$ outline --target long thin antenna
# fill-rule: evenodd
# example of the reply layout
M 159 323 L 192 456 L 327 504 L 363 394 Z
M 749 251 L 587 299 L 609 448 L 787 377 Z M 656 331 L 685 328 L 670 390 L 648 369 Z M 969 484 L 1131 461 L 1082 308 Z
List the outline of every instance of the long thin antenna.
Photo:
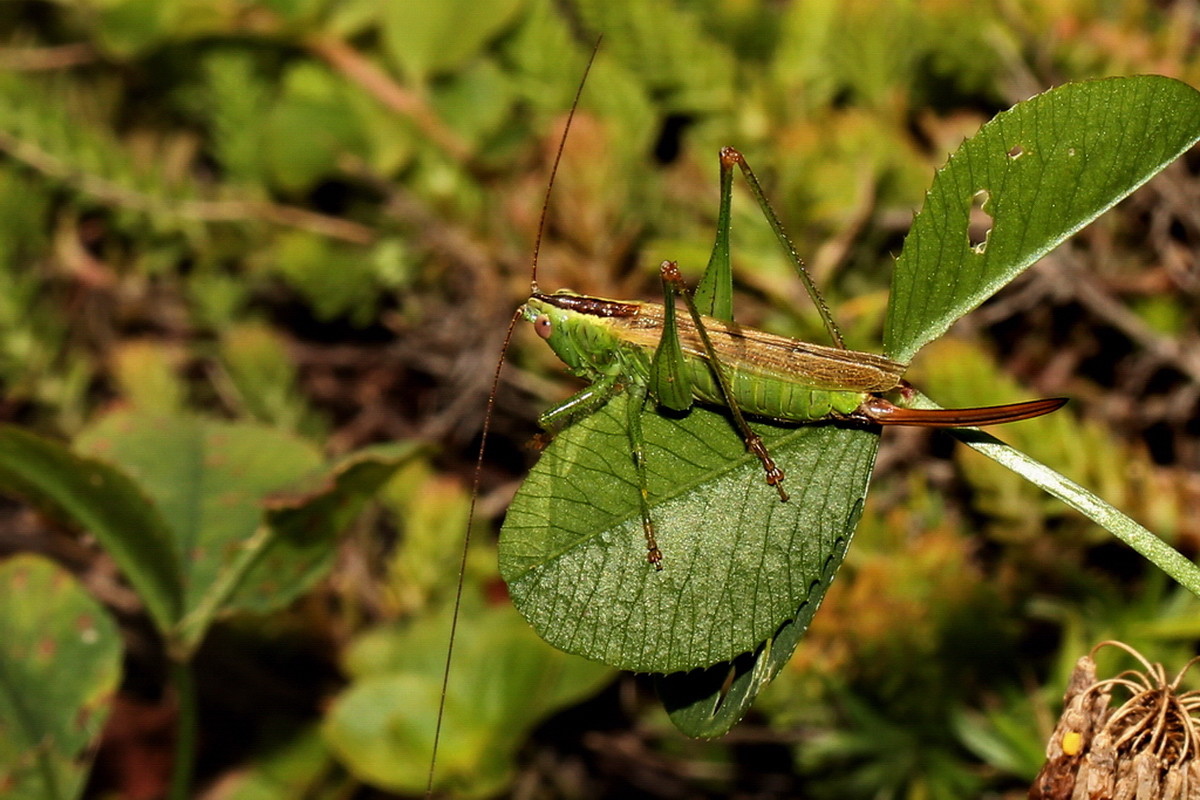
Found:
M 460 614 L 471 535 L 481 480 L 486 444 L 493 416 L 496 395 L 508 347 L 516 324 L 522 316 L 519 308 L 510 320 L 504 339 L 500 357 L 497 363 L 488 397 L 473 475 L 471 499 L 460 559 L 458 581 L 453 608 L 449 642 L 447 649 L 425 794 L 426 799 L 433 797 L 433 786 L 442 726 L 445 710 L 455 641 Z M 541 243 L 545 227 L 551 193 L 568 134 L 585 84 L 601 42 L 601 36 L 595 43 L 574 98 L 552 167 L 543 203 L 531 263 L 531 294 L 537 293 L 536 272 Z
M 537 275 L 537 269 L 541 243 L 543 238 L 551 195 L 554 185 L 557 172 L 565 147 L 566 140 L 586 82 L 603 37 L 599 36 L 596 41 L 575 94 L 564 129 L 563 134 L 560 139 L 550 174 L 547 188 L 544 198 L 536 237 L 532 255 L 531 272 L 531 294 L 538 294 Z
M 447 648 L 435 730 L 426 787 L 425 797 L 431 799 L 441 731 L 447 696 L 454 645 L 460 613 L 471 534 L 479 491 L 484 460 L 485 447 L 492 420 L 496 395 L 507 351 L 516 323 L 523 316 L 519 308 L 511 318 L 504 338 L 501 354 L 494 373 L 486 407 L 473 475 L 472 490 L 467 523 L 460 559 L 458 580 L 453 609 L 449 643 Z

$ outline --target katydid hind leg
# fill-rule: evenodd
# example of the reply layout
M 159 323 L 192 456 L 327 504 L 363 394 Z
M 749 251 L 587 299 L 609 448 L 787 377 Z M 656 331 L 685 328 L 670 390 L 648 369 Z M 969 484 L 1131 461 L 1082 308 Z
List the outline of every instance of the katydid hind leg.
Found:
M 664 313 L 662 330 L 650 367 L 649 392 L 658 404 L 675 411 L 685 411 L 693 405 L 693 388 L 679 336 L 675 305 L 676 285 L 664 278 L 663 283 L 664 300 L 663 305 Z
M 720 158 L 720 197 L 716 233 L 713 248 L 706 268 L 692 296 L 701 313 L 728 322 L 734 322 L 732 272 L 730 243 L 732 186 L 734 162 L 725 158 L 723 151 Z
M 817 309 L 828 332 L 836 347 L 847 349 L 844 340 L 827 304 L 783 227 L 781 222 L 766 196 L 757 178 L 741 153 L 732 147 L 724 147 L 721 151 L 722 170 L 729 164 L 731 168 L 734 163 L 739 166 L 750 189 L 763 214 Z
M 789 497 L 782 484 L 785 475 L 770 455 L 764 442 L 749 426 L 730 387 L 726 374 L 695 303 L 686 286 L 675 262 L 664 261 L 660 268 L 667 295 L 667 308 L 673 304 L 675 294 L 680 295 L 685 303 L 704 348 L 714 376 L 724 398 L 735 426 L 741 435 L 749 451 L 759 459 L 764 469 L 766 482 L 777 490 L 781 501 L 786 502 Z

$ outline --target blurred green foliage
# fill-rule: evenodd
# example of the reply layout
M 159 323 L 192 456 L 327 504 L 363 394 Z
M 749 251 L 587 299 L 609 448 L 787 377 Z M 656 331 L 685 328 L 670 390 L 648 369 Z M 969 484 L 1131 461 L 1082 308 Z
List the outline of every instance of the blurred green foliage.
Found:
M 120 680 L 120 640 L 114 622 L 65 570 L 37 554 L 20 554 L 0 563 L 0 629 L 5 645 L 0 660 L 0 673 L 5 677 L 0 688 L 0 775 L 9 797 L 77 797 L 84 785 L 91 762 L 88 751 L 103 728 L 113 695 Z
M 453 596 L 472 451 L 504 321 L 528 291 L 528 263 L 554 148 L 593 39 L 605 35 L 563 158 L 541 248 L 542 285 L 616 297 L 656 296 L 656 263 L 674 257 L 694 278 L 708 254 L 716 210 L 716 150 L 732 143 L 753 163 L 855 348 L 877 350 L 892 260 L 935 169 L 961 140 L 1000 109 L 1064 80 L 1152 71 L 1200 84 L 1191 4 L 1100 0 L 774 3 L 745 0 L 506 0 L 489 4 L 403 0 L 13 0 L 0 5 L 0 381 L 4 421 L 85 444 L 116 405 L 139 417 L 183 415 L 199 430 L 254 423 L 263 441 L 284 437 L 317 463 L 381 440 L 421 441 L 371 513 L 327 557 L 333 574 L 288 610 L 237 623 L 257 641 L 302 648 L 344 671 L 328 682 L 276 662 L 269 682 L 294 686 L 301 699 L 285 710 L 247 701 L 206 739 L 208 749 L 227 737 L 242 745 L 236 756 L 204 762 L 234 797 L 345 796 L 360 783 L 419 791 L 427 726 L 375 761 L 405 778 L 362 767 L 334 714 L 371 685 L 409 682 L 427 704 L 442 650 L 360 665 L 350 655 L 434 628 Z M 792 665 L 737 740 L 693 744 L 670 732 L 631 679 L 526 737 L 551 709 L 593 690 L 601 678 L 536 684 L 536 668 L 512 677 L 547 704 L 512 712 L 504 687 L 471 746 L 446 742 L 453 769 L 443 788 L 469 795 L 501 790 L 514 775 L 533 796 L 649 791 L 721 795 L 758 789 L 841 797 L 954 797 L 1019 791 L 1032 777 L 1071 664 L 1097 640 L 1119 635 L 1172 671 L 1194 651 L 1196 602 L 1070 513 L 970 453 L 932 456 L 918 439 L 882 451 L 878 480 L 847 563 Z M 1033 274 L 940 354 L 923 353 L 911 378 L 944 405 L 1005 401 L 1013 394 L 1073 394 L 1076 410 L 1016 427 L 1011 438 L 1183 546 L 1195 550 L 1197 337 L 1195 179 L 1183 164 L 1082 235 L 1049 278 Z M 496 409 L 479 519 L 496 521 L 522 472 L 535 414 L 572 391 L 542 343 L 518 333 Z M 733 246 L 739 319 L 819 341 L 821 327 L 749 196 L 735 196 Z M 468 631 L 508 612 L 496 587 L 494 552 L 483 521 L 468 566 Z M 556 664 L 535 641 L 464 649 L 456 668 L 470 677 L 497 663 Z M 219 678 L 265 668 L 249 657 L 263 648 L 199 654 Z M 34 540 L 4 538 L 5 551 L 80 545 L 40 519 Z M 217 709 L 241 680 L 201 688 L 201 706 Z M 108 575 L 86 539 L 77 571 Z M 157 674 L 141 648 L 126 658 L 135 675 Z M 255 609 L 275 608 L 260 574 Z M 471 786 L 471 758 L 488 759 Z

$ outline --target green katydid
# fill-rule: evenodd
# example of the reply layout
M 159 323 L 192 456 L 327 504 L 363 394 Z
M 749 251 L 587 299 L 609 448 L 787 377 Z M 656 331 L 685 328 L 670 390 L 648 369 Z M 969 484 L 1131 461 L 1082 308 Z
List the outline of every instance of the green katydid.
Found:
M 520 312 L 574 374 L 592 384 L 539 418 L 541 426 L 554 432 L 595 411 L 619 393 L 629 392 L 627 419 L 631 456 L 638 471 L 642 522 L 649 562 L 661 570 L 663 558 L 651 516 L 641 423 L 648 401 L 671 411 L 687 411 L 696 402 L 725 408 L 749 451 L 762 463 L 767 483 L 776 488 L 780 501 L 788 501 L 783 475 L 760 438 L 746 422 L 745 415 L 794 424 L 840 419 L 862 423 L 935 427 L 985 426 L 1028 419 L 1059 409 L 1067 400 L 1054 398 L 983 408 L 920 410 L 897 406 L 882 395 L 909 390 L 902 378 L 906 365 L 879 355 L 847 349 L 829 311 L 742 155 L 731 147 L 721 149 L 721 203 L 713 255 L 694 297 L 688 292 L 673 261 L 660 265 L 666 303 L 631 302 L 584 296 L 565 291 L 547 294 L 538 291 L 535 274 L 530 297 Z M 740 167 L 760 207 L 809 292 L 836 346 L 815 345 L 735 324 L 732 313 L 732 276 L 729 258 L 729 213 L 734 165 Z M 676 318 L 675 296 L 683 299 L 689 317 Z
M 737 151 L 726 147 L 721 154 L 721 195 L 716 238 L 709 265 L 694 294 L 688 293 L 673 262 L 661 266 L 666 301 L 661 304 L 595 298 L 565 292 L 541 293 L 536 280 L 538 253 L 555 175 L 579 97 L 577 92 L 551 172 L 533 255 L 530 296 L 512 319 L 504 348 L 518 319 L 529 321 L 572 371 L 592 384 L 538 418 L 543 427 L 553 433 L 585 420 L 619 398 L 623 399 L 629 458 L 636 470 L 639 511 L 646 545 L 644 563 L 649 574 L 671 575 L 671 553 L 659 550 L 652 511 L 642 417 L 656 414 L 650 403 L 672 411 L 685 411 L 698 404 L 722 408 L 782 501 L 788 500 L 783 473 L 744 416 L 799 424 L 839 420 L 853 427 L 896 424 L 943 427 L 996 424 L 1032 418 L 1058 409 L 1066 400 L 1058 398 L 984 408 L 924 410 L 899 407 L 882 396 L 888 392 L 909 393 L 902 376 L 907 365 L 876 354 L 848 350 L 823 300 L 791 244 L 752 171 Z M 834 345 L 816 345 L 737 325 L 733 320 L 729 235 L 733 169 L 740 166 L 755 198 L 816 305 Z M 462 588 L 460 576 L 429 774 L 431 789 Z M 688 318 L 676 319 L 675 296 L 686 304 Z M 471 510 L 472 517 L 484 447 L 481 443 Z M 486 442 L 491 416 L 491 400 L 482 433 Z M 502 363 L 497 365 L 491 397 L 497 387 Z M 463 564 L 469 543 L 464 539 Z M 502 536 L 501 559 L 507 546 Z

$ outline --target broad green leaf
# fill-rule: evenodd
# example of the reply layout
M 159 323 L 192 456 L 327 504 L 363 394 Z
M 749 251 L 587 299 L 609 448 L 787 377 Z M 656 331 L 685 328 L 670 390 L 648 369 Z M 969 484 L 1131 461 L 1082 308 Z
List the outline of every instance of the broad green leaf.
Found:
M 443 720 L 435 787 L 455 797 L 488 797 L 500 792 L 514 777 L 516 755 L 529 731 L 549 713 L 593 694 L 611 678 L 611 672 L 601 666 L 557 652 L 540 640 L 508 605 L 480 609 L 467 602 L 459 622 L 445 716 Z M 445 646 L 450 627 L 448 613 L 429 616 L 408 628 L 377 630 L 356 641 L 348 655 L 347 671 L 352 675 L 352 684 L 336 701 L 325 720 L 326 741 L 353 774 L 372 785 L 415 795 L 426 786 L 445 660 Z
M 63 446 L 13 428 L 0 428 L 0 491 L 24 499 L 96 536 L 112 555 L 147 606 L 160 631 L 172 640 L 173 655 L 182 658 L 198 645 L 215 615 L 232 610 L 265 612 L 285 604 L 313 585 L 330 565 L 338 536 L 368 500 L 417 449 L 413 444 L 388 445 L 355 452 L 322 474 L 319 455 L 310 444 L 267 428 L 184 416 L 160 417 L 124 412 L 110 415 L 79 438 L 79 448 L 119 465 L 119 469 L 98 459 L 76 455 Z
M 134 479 L 155 504 L 169 528 L 180 569 L 179 579 L 185 587 L 184 610 L 190 613 L 238 558 L 238 550 L 259 527 L 262 515 L 261 501 L 267 494 L 287 488 L 320 466 L 320 454 L 308 443 L 256 425 L 213 421 L 189 416 L 155 417 L 122 412 L 107 416 L 79 437 L 78 449 L 113 461 Z
M 282 606 L 306 590 L 329 568 L 339 534 L 367 500 L 415 450 L 409 445 L 385 446 L 352 454 L 327 472 L 320 472 L 320 454 L 307 442 L 258 425 L 221 422 L 186 416 L 158 417 L 121 413 L 108 416 L 79 439 L 81 449 L 104 454 L 136 479 L 164 517 L 180 567 L 176 580 L 186 587 L 180 623 L 167 629 L 178 657 L 194 650 L 217 614 L 237 610 L 263 613 Z M 128 529 L 117 537 L 138 538 L 138 530 Z
M 23 554 L 0 563 L 0 701 L 0 782 L 6 798 L 37 800 L 67 800 L 81 794 L 90 762 L 84 751 L 99 737 L 108 713 L 108 702 L 118 685 L 121 663 L 121 640 L 116 627 L 103 608 L 92 599 L 66 571 L 40 556 Z
M 878 437 L 869 431 L 834 425 L 757 426 L 783 471 L 792 500 L 783 504 L 764 480 L 762 469 L 723 415 L 697 407 L 677 421 L 649 412 L 643 416 L 651 506 L 665 568 L 658 573 L 647 563 L 638 502 L 638 486 L 626 431 L 625 396 L 619 396 L 598 412 L 563 431 L 546 450 L 510 506 L 500 541 L 500 568 L 516 606 L 543 638 L 561 649 L 626 669 L 664 673 L 706 667 L 753 651 L 789 620 L 810 614 L 818 606 L 843 557 L 864 497 Z
M 1157 76 L 1138 76 L 1069 84 L 1036 96 L 995 117 L 961 147 L 937 174 L 896 263 L 885 336 L 885 353 L 905 363 L 925 344 L 941 335 L 956 321 L 1053 248 L 1149 179 L 1200 139 L 1200 93 L 1179 81 Z M 968 240 L 968 224 L 973 202 L 992 218 L 987 240 L 975 246 Z
M 60 520 L 78 526 L 95 536 L 112 556 L 137 591 L 160 630 L 168 630 L 178 619 L 184 606 L 180 562 L 167 523 L 143 491 L 127 475 L 102 461 L 77 455 L 60 444 L 13 427 L 0 427 L 0 492 L 29 502 Z

